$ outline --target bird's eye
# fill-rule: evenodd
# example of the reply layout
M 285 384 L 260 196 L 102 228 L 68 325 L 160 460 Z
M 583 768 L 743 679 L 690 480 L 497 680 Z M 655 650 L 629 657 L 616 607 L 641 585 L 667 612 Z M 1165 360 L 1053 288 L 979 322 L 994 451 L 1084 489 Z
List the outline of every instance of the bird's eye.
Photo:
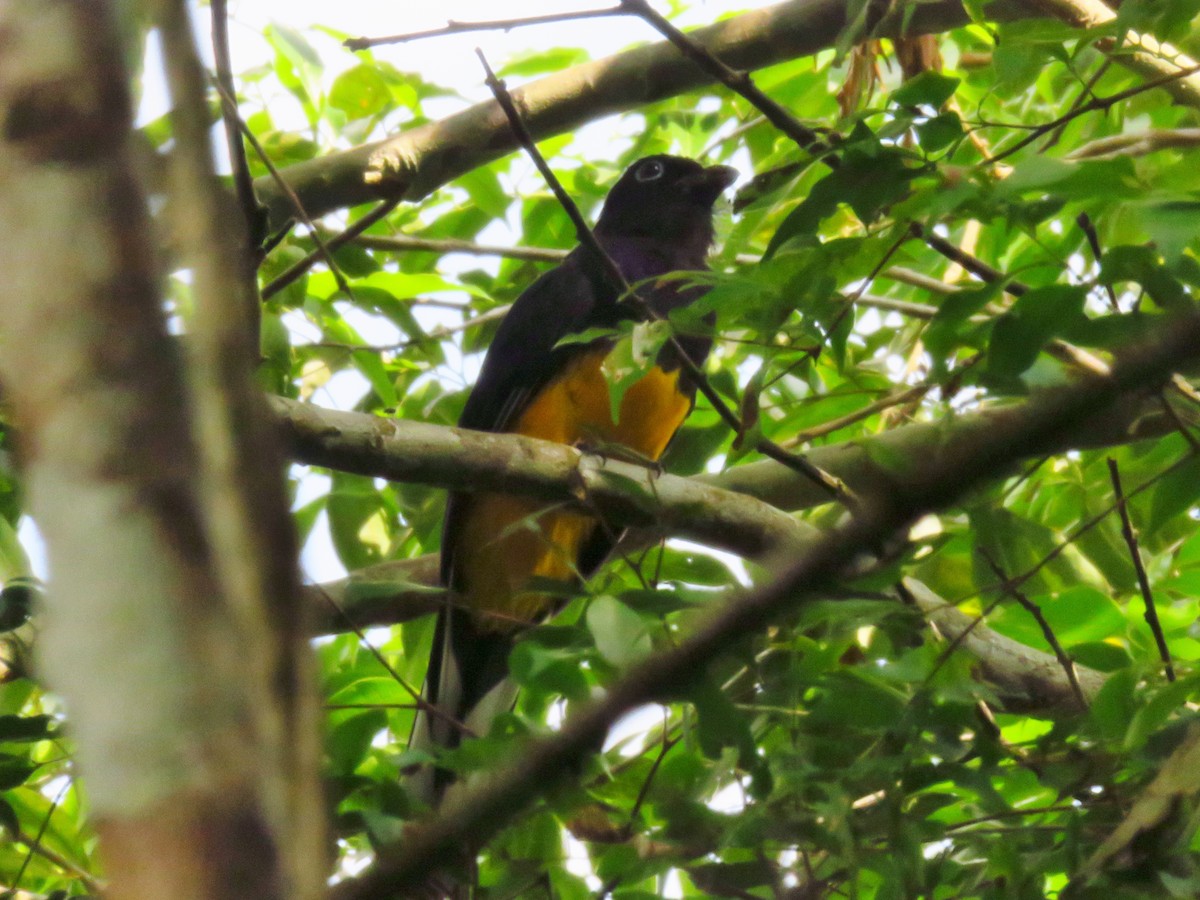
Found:
M 636 180 L 640 182 L 648 182 L 661 178 L 665 170 L 662 162 L 658 160 L 649 160 L 644 163 L 636 170 L 635 175 Z

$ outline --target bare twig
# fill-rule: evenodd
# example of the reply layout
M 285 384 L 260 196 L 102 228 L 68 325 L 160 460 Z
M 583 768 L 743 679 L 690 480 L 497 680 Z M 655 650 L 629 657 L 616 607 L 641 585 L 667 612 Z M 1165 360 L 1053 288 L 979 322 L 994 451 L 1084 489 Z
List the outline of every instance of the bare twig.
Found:
M 1112 57 L 1105 57 L 1101 63 L 1083 85 L 1081 89 L 1069 107 L 1070 110 L 1078 109 L 1089 97 L 1095 99 L 1094 89 L 1096 85 L 1112 65 Z M 1065 123 L 1054 130 L 1040 148 L 1040 152 L 1044 154 L 1058 142 L 1065 129 Z M 991 152 L 984 154 L 985 158 L 991 155 Z
M 983 557 L 995 576 L 999 579 L 1002 591 L 1010 596 L 1033 617 L 1063 670 L 1082 711 L 1086 711 L 1089 706 L 1080 682 L 1074 661 L 1062 646 L 1039 606 L 1013 584 L 994 557 L 986 550 L 981 550 Z
M 348 296 L 353 297 L 353 292 L 321 236 L 317 227 L 305 208 L 303 202 L 295 191 L 281 175 L 255 135 L 237 113 L 235 99 L 218 83 L 218 90 L 227 109 L 232 109 L 232 116 L 245 139 L 252 147 L 280 189 L 291 200 L 295 212 L 307 227 L 320 255 L 327 263 L 339 288 Z
M 1200 128 L 1180 128 L 1176 129 L 1156 129 L 1108 136 L 1091 141 L 1070 152 L 1065 158 L 1071 160 L 1089 159 L 1094 160 L 1107 160 L 1123 156 L 1130 157 L 1142 156 L 1165 149 L 1189 149 L 1200 145 Z
M 847 427 L 884 410 L 921 398 L 931 390 L 935 385 L 927 383 L 901 389 L 885 396 L 855 411 L 798 433 L 784 443 L 785 447 L 797 446 Z
M 1046 134 L 1082 115 L 1095 111 L 1106 111 L 1115 104 L 1155 88 L 1163 86 L 1200 72 L 1200 64 L 1195 64 L 1103 98 L 1096 98 L 1069 111 L 1049 122 L 1036 128 L 1013 145 L 983 161 L 981 165 L 992 165 L 1014 154 Z
M 549 14 L 520 18 L 466 22 L 448 19 L 445 27 L 374 38 L 360 37 L 344 40 L 343 45 L 353 51 L 359 51 L 382 45 L 397 44 L 431 38 L 488 30 L 507 31 L 521 27 L 625 15 L 630 14 L 620 6 L 608 8 Z
M 326 242 L 324 248 L 319 248 L 294 264 L 262 288 L 261 296 L 264 301 L 272 296 L 298 279 L 317 261 L 326 257 L 333 251 L 350 241 L 355 239 L 367 229 L 390 214 L 399 203 L 400 199 L 391 199 L 382 202 L 338 235 Z
M 1175 674 L 1170 653 L 1157 613 L 1147 573 L 1141 557 L 1137 539 L 1128 510 L 1127 500 L 1123 492 L 1118 466 L 1115 458 L 1109 457 L 1107 462 L 1114 491 L 1117 510 L 1121 519 L 1123 536 L 1128 547 L 1144 602 L 1144 618 L 1153 635 L 1164 666 L 1164 671 L 1168 681 L 1175 681 Z
M 369 249 L 402 252 L 416 252 L 425 251 L 444 254 L 460 253 L 478 256 L 493 256 L 538 262 L 561 262 L 569 252 L 556 248 L 524 247 L 480 244 L 466 240 L 420 238 L 404 235 L 381 236 L 375 235 L 361 235 L 354 239 L 354 243 Z
M 445 711 L 425 700 L 421 692 L 411 685 L 395 668 L 367 637 L 365 633 L 328 593 L 317 587 L 326 603 L 330 606 L 336 616 L 343 620 L 358 638 L 359 642 L 398 685 L 413 698 L 415 707 L 434 716 L 442 718 L 463 734 L 473 736 L 469 728 Z
M 102 889 L 100 882 L 90 873 L 84 870 L 68 859 L 43 845 L 43 839 L 53 816 L 66 793 L 73 783 L 70 779 L 57 793 L 52 800 L 39 826 L 36 836 L 31 838 L 21 833 L 11 836 L 18 841 L 25 844 L 29 851 L 23 858 L 20 866 L 10 882 L 14 889 L 19 888 L 25 872 L 34 855 L 38 855 L 80 879 L 90 892 L 99 893 Z
M 217 82 L 221 99 L 225 136 L 231 164 L 235 192 L 246 223 L 250 252 L 261 259 L 260 243 L 266 232 L 266 210 L 259 204 L 255 194 L 244 144 L 239 133 L 240 116 L 238 111 L 229 44 L 227 0 L 211 0 L 212 40 Z
M 830 154 L 830 148 L 815 131 L 802 123 L 783 107 L 759 89 L 747 72 L 733 69 L 724 63 L 692 38 L 678 29 L 644 0 L 620 0 L 621 9 L 644 20 L 701 69 L 752 104 L 776 128 L 814 156 L 820 158 L 829 168 L 836 168 L 840 162 L 837 157 Z
M 1194 455 L 1200 454 L 1200 441 L 1180 416 L 1164 392 L 1158 396 L 1161 407 L 1166 415 L 1174 424 L 1178 433 L 1187 441 Z
M 1098 233 L 1088 214 L 1084 211 L 1079 213 L 1076 218 L 1076 222 L 1084 234 L 1093 255 L 1094 262 L 1098 265 L 1102 263 L 1103 250 Z M 1116 313 L 1120 313 L 1120 308 L 1113 284 L 1104 284 L 1111 309 Z
M 502 80 L 497 79 L 482 52 L 476 49 L 486 73 L 486 82 L 504 111 L 519 142 L 531 158 L 574 225 L 580 243 L 601 267 L 606 279 L 618 295 L 632 298 L 646 315 L 653 316 L 653 311 L 629 286 L 619 268 L 599 244 L 575 203 L 566 192 L 539 152 Z M 831 497 L 848 505 L 853 503 L 852 496 L 844 484 L 799 456 L 764 438 L 758 438 L 755 449 L 810 479 L 824 489 Z M 672 335 L 669 340 L 684 371 L 725 422 L 740 435 L 745 433 L 745 428 L 737 415 L 711 385 L 704 374 Z
M 1015 297 L 1019 297 L 1028 291 L 1028 286 L 1014 280 L 1006 280 L 1004 275 L 984 262 L 967 253 L 949 241 L 930 231 L 919 223 L 913 222 L 909 227 L 912 234 L 923 241 L 932 249 L 986 283 L 1004 282 L 1004 291 Z

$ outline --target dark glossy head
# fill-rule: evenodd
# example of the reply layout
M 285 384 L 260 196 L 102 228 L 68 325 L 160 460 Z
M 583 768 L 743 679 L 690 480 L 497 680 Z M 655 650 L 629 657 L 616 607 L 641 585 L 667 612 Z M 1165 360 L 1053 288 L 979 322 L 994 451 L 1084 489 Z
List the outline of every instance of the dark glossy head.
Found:
M 712 239 L 712 209 L 717 199 L 738 177 L 737 171 L 727 166 L 704 166 L 694 160 L 670 155 L 656 155 L 640 159 L 628 168 L 609 192 L 596 226 L 597 234 L 657 237 L 670 241 L 681 241 L 691 245 L 698 243 L 706 250 Z

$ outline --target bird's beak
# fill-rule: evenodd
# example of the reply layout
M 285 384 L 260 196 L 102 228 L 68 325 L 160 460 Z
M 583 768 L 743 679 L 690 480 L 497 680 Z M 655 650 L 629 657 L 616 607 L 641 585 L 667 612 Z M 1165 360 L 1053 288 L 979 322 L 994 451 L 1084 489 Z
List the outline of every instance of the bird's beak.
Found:
M 699 201 L 709 204 L 714 203 L 724 190 L 734 183 L 739 178 L 739 172 L 730 166 L 720 165 L 708 166 L 697 174 L 685 178 L 682 182 L 690 195 Z

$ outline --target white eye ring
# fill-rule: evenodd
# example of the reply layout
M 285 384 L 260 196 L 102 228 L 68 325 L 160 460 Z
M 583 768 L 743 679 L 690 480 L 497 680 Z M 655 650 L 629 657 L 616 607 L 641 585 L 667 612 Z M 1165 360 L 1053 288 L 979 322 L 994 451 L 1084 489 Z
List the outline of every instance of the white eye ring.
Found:
M 641 165 L 635 173 L 636 180 L 640 182 L 646 182 L 656 180 L 662 177 L 665 170 L 661 161 L 657 160 L 650 160 Z

